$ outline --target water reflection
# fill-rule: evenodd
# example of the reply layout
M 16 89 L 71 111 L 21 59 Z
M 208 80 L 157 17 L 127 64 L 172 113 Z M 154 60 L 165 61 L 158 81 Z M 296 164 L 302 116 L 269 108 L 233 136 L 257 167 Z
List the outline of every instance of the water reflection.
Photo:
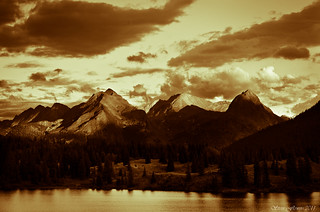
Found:
M 99 190 L 78 190 L 62 189 L 60 190 L 37 190 L 31 191 L 21 190 L 6 192 L 0 190 L 0 211 L 80 211 L 151 211 L 270 211 L 277 208 L 286 208 L 291 206 L 302 207 L 311 205 L 320 208 L 320 193 L 318 192 L 305 195 L 290 195 L 273 193 L 269 194 L 253 194 L 249 193 L 239 194 L 219 194 L 197 193 L 191 192 L 187 193 L 181 192 L 141 191 L 113 190 L 107 191 Z

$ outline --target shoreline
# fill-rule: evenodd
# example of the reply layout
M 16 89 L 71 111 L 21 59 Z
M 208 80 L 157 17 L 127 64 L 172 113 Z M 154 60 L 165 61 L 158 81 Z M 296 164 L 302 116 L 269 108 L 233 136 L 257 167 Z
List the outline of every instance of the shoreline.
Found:
M 277 193 L 294 194 L 296 195 L 316 192 L 320 192 L 320 188 L 318 186 L 310 185 L 306 187 L 292 187 L 287 189 L 267 188 L 255 189 L 257 188 L 223 188 L 216 192 L 208 190 L 181 190 L 153 188 L 143 188 L 135 187 L 131 188 L 123 187 L 123 188 L 108 186 L 98 187 L 86 185 L 84 184 L 80 185 L 75 185 L 27 185 L 20 186 L 16 185 L 6 185 L 0 187 L 0 191 L 28 190 L 32 191 L 33 190 L 51 190 L 60 189 L 83 190 L 87 190 L 92 189 L 90 190 L 106 191 L 117 190 L 117 191 L 121 190 L 134 191 L 152 191 L 175 192 L 183 192 L 187 193 L 191 192 L 198 193 L 207 193 L 225 195 L 232 194 L 236 195 L 236 194 L 240 195 L 249 193 L 254 194 L 260 194 Z

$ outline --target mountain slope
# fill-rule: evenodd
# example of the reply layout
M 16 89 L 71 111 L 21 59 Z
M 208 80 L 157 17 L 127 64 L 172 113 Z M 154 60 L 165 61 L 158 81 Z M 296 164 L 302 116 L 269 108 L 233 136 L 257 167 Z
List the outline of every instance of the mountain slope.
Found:
M 86 102 L 78 105 L 72 108 L 69 113 L 65 116 L 63 122 L 57 130 L 61 130 L 64 132 L 92 134 L 104 128 L 108 124 L 114 124 L 118 126 L 124 127 L 130 125 L 138 124 L 143 121 L 143 117 L 135 116 L 131 119 L 129 114 L 133 113 L 137 113 L 137 109 L 131 105 L 124 99 L 114 91 L 109 89 L 104 92 L 99 92 L 91 96 L 91 98 Z M 140 120 L 134 119 L 138 117 L 141 118 Z
M 176 112 L 172 111 L 169 113 L 167 112 L 176 96 L 171 97 L 169 100 L 159 102 L 152 111 L 148 113 L 152 130 L 159 139 L 176 142 L 191 142 L 208 143 L 218 149 L 220 149 L 239 139 L 252 134 L 264 128 L 283 121 L 283 119 L 275 115 L 272 111 L 262 104 L 257 96 L 250 91 L 246 91 L 236 97 L 232 102 L 226 112 L 207 111 L 196 106 L 187 106 Z M 160 116 L 156 114 L 166 114 L 166 116 Z
M 45 107 L 41 105 L 38 105 L 35 109 L 31 108 L 28 109 L 15 117 L 13 120 L 12 126 L 29 123 L 29 122 L 48 121 L 56 121 L 57 119 L 61 119 L 70 109 L 70 108 L 64 105 L 59 103 L 55 103 L 52 107 Z
M 45 135 L 47 128 L 51 128 L 52 129 L 59 124 L 64 115 L 69 112 L 70 108 L 62 104 L 56 103 L 51 107 L 46 107 L 39 105 L 35 108 L 30 108 L 18 115 L 11 121 L 6 123 L 9 123 L 5 129 L 0 129 L 2 135 L 13 135 L 24 136 L 28 137 L 41 136 Z
M 281 154 L 277 157 L 286 157 L 286 154 L 293 151 L 297 154 L 301 154 L 302 155 L 306 153 L 313 155 L 319 155 L 320 153 L 319 131 L 320 127 L 320 102 L 319 102 L 308 110 L 302 113 L 295 118 L 286 122 L 275 125 L 243 139 L 237 141 L 225 150 L 228 151 L 237 152 L 243 154 L 252 154 L 255 152 L 264 151 L 267 156 L 272 154 L 276 155 Z
M 231 103 L 227 111 L 230 114 L 244 120 L 245 121 L 249 121 L 253 126 L 254 124 L 258 130 L 262 129 L 268 126 L 271 126 L 280 122 L 284 121 L 284 119 L 274 114 L 271 109 L 266 106 L 262 104 L 258 97 L 251 91 L 247 90 L 241 93 L 242 94 L 237 95 Z
M 89 100 L 73 107 L 71 109 L 64 105 L 56 103 L 51 107 L 45 107 L 40 105 L 35 108 L 30 108 L 18 115 L 11 121 L 5 121 L 0 123 L 0 134 L 5 135 L 12 135 L 32 137 L 44 136 L 44 135 L 49 134 L 66 133 L 71 135 L 77 133 L 90 135 L 102 130 L 108 125 L 113 125 L 122 128 L 129 126 L 138 125 L 144 129 L 146 126 L 146 114 L 143 110 L 138 110 L 110 88 L 104 92 L 100 92 L 93 94 Z
M 182 94 L 177 94 L 173 96 L 172 96 L 167 100 L 160 100 L 149 110 L 148 115 L 154 117 L 159 116 L 166 115 L 171 112 L 177 112 L 184 108 L 184 107 L 193 105 L 201 108 L 206 110 L 215 111 L 221 111 L 221 112 L 226 110 L 229 104 L 227 101 L 225 101 L 214 103 L 211 102 L 199 97 L 193 96 L 189 94 L 184 93 Z

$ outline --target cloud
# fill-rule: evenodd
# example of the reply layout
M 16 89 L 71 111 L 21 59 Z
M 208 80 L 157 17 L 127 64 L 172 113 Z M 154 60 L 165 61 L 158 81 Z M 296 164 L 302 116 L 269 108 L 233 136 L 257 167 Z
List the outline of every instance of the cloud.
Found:
M 56 100 L 56 96 L 50 89 L 54 87 L 56 88 L 63 89 L 64 91 L 63 95 L 66 97 L 70 97 L 70 94 L 73 93 L 78 92 L 88 94 L 96 93 L 98 91 L 97 88 L 97 83 L 93 82 L 89 83 L 84 81 L 71 79 L 68 77 L 64 76 L 64 72 L 62 69 L 58 68 L 52 71 L 32 73 L 29 77 L 29 81 L 28 81 L 21 83 L 23 85 L 27 87 L 36 88 L 51 95 L 49 99 L 55 98 Z M 45 97 L 46 100 L 49 97 Z
M 46 75 L 43 73 L 38 72 L 36 73 L 32 73 L 29 77 L 30 80 L 35 81 L 46 81 Z
M 126 71 L 124 71 L 124 72 L 112 74 L 110 77 L 111 78 L 116 78 L 129 77 L 137 75 L 146 74 L 151 74 L 159 72 L 165 72 L 169 69 L 153 68 L 149 69 L 137 68 L 120 68 Z
M 297 104 L 292 108 L 292 112 L 294 112 L 296 114 L 300 114 L 300 113 L 305 111 L 305 110 L 310 108 L 316 104 L 316 103 L 320 101 L 320 93 L 318 93 L 315 97 L 304 102 Z
M 71 93 L 78 92 L 84 93 L 87 94 L 92 94 L 97 92 L 98 91 L 95 87 L 95 85 L 90 84 L 83 82 L 75 82 L 75 81 L 70 85 L 66 86 L 65 96 L 69 97 Z
M 210 72 L 203 74 L 198 73 L 191 76 L 188 76 L 182 73 L 176 72 L 168 72 L 167 77 L 167 81 L 161 87 L 161 91 L 168 97 L 178 93 L 189 93 L 196 96 L 204 98 L 212 98 L 220 96 L 228 99 L 232 98 L 240 92 L 249 88 L 253 87 L 252 79 L 248 73 L 239 68 L 231 68 L 233 69 L 221 70 L 214 72 Z
M 12 0 L 3 0 L 1 1 L 0 2 L 0 25 L 1 25 L 14 22 L 20 15 L 20 11 L 16 1 Z
M 147 111 L 146 112 L 151 108 L 152 104 L 156 99 L 152 98 L 152 96 L 148 94 L 147 95 L 147 90 L 144 86 L 143 84 L 138 84 L 134 86 L 133 85 L 133 90 L 129 91 L 129 97 L 135 99 L 135 102 L 139 103 L 139 108 L 142 108 Z
M 272 66 L 268 66 L 270 67 L 265 67 L 261 69 L 260 70 L 258 73 L 259 79 L 264 82 L 269 83 L 278 83 L 280 79 L 279 75 L 278 74 L 274 72 L 274 67 Z
M 219 38 L 201 44 L 179 56 L 171 59 L 167 64 L 171 66 L 183 66 L 185 65 L 197 67 L 216 67 L 233 62 L 254 59 L 261 59 L 275 57 L 282 57 L 286 59 L 294 59 L 309 58 L 309 52 L 308 47 L 320 46 L 320 29 L 318 25 L 320 18 L 320 1 L 318 1 L 305 8 L 300 12 L 283 15 L 279 20 L 273 20 L 254 25 L 249 28 L 233 33 L 220 36 Z
M 217 97 L 227 100 L 232 100 L 235 96 L 248 89 L 250 89 L 257 94 L 262 102 L 276 111 L 280 115 L 284 113 L 291 116 L 294 115 L 295 110 L 291 110 L 295 103 L 302 102 L 314 97 L 314 94 L 319 92 L 319 84 L 309 84 L 312 83 L 308 77 L 294 76 L 289 74 L 285 75 L 279 75 L 273 66 L 269 66 L 260 69 L 251 74 L 240 68 L 217 68 L 213 73 L 212 69 L 202 70 L 191 68 L 188 72 L 178 71 L 167 71 L 166 80 L 161 86 L 161 90 L 162 94 L 156 98 L 166 99 L 175 94 L 182 93 L 187 93 L 201 98 L 214 99 Z
M 7 80 L 0 80 L 0 88 L 7 88 L 9 85 Z
M 191 94 L 201 97 L 206 98 L 213 98 L 219 96 L 223 96 L 226 100 L 234 97 L 242 91 L 253 87 L 251 78 L 249 74 L 243 70 L 239 68 L 234 68 L 232 69 L 228 69 L 223 71 L 219 71 L 207 76 L 192 76 L 189 80 L 191 84 L 190 86 Z
M 42 66 L 44 65 L 33 62 L 22 62 L 24 63 L 10 64 L 5 67 L 10 68 L 29 68 L 44 67 Z
M 200 41 L 194 40 L 184 40 L 180 41 L 176 44 L 177 46 L 178 51 L 182 53 L 183 53 L 193 48 L 200 43 L 198 42 Z
M 290 59 L 291 60 L 301 58 L 308 58 L 310 57 L 310 53 L 308 49 L 306 48 L 299 48 L 292 46 L 287 46 L 289 47 L 284 47 L 279 49 L 275 54 L 274 57 L 282 57 L 286 59 Z
M 27 109 L 33 107 L 33 108 L 40 104 L 44 105 L 45 106 L 49 106 L 49 104 L 44 102 L 38 101 L 29 101 L 19 96 L 11 95 L 10 95 L 5 99 L 0 99 L 0 120 L 9 119 L 13 119 L 14 116 L 21 113 L 22 112 Z
M 147 89 L 143 86 L 145 85 L 139 84 L 138 84 L 133 87 L 134 89 L 134 90 L 129 92 L 129 96 L 131 97 L 138 96 L 146 96 Z
M 316 63 L 320 63 L 320 53 L 317 53 L 312 56 L 312 61 Z
M 57 72 L 55 73 L 60 74 L 63 70 L 59 68 L 57 69 L 55 69 L 54 72 Z
M 0 49 L 3 48 L 10 52 L 27 52 L 34 55 L 41 56 L 56 56 L 60 55 L 78 57 L 104 54 L 118 47 L 130 44 L 141 40 L 143 36 L 151 32 L 158 30 L 160 26 L 167 25 L 175 21 L 177 17 L 181 16 L 185 7 L 191 4 L 195 0 L 171 0 L 165 4 L 163 8 L 135 9 L 118 7 L 104 3 L 94 3 L 82 1 L 74 1 L 67 0 L 63 1 L 38 1 L 36 6 L 25 22 L 21 23 L 17 23 L 13 26 L 5 25 L 0 28 Z M 33 50 L 27 49 L 32 46 Z M 14 13 L 11 10 L 10 14 Z
M 127 59 L 129 62 L 137 62 L 142 63 L 147 62 L 145 61 L 150 58 L 154 58 L 158 57 L 154 54 L 148 53 L 139 52 L 138 55 L 136 55 L 128 56 Z
M 88 73 L 87 71 L 87 75 L 92 76 L 94 76 L 99 75 L 94 71 L 89 71 Z
M 168 71 L 166 75 L 166 81 L 161 87 L 161 91 L 165 96 L 165 98 L 169 97 L 175 94 L 187 92 L 188 90 L 187 80 L 188 80 L 184 73 L 174 72 L 172 72 Z
M 39 72 L 33 73 L 29 76 L 29 79 L 33 82 L 35 82 L 40 81 L 45 82 L 47 81 L 47 77 L 55 77 L 59 75 L 63 70 L 59 68 L 56 69 L 52 71 L 43 72 Z M 52 78 L 48 81 L 54 82 L 56 78 Z

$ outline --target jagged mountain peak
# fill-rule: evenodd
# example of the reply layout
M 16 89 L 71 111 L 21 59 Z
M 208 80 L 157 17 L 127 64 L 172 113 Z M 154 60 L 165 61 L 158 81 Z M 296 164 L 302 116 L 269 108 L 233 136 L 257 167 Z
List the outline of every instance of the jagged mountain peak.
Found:
M 224 112 L 230 103 L 225 101 L 223 102 L 218 102 L 214 103 L 207 100 L 207 99 L 191 95 L 192 94 L 186 93 L 182 93 L 180 94 L 176 94 L 170 97 L 169 99 L 165 100 L 160 100 L 149 110 L 148 114 L 155 117 L 158 116 L 165 115 L 171 112 L 179 112 L 179 111 L 187 106 L 196 106 L 205 110 L 211 111 L 215 111 Z
M 206 110 L 212 110 L 212 103 L 208 101 L 205 99 L 199 97 L 193 96 L 190 94 L 186 93 L 182 93 L 182 94 L 175 95 L 177 96 L 173 101 L 171 104 L 172 108 L 175 112 L 177 112 L 184 108 L 184 107 L 192 105 L 197 106 Z
M 264 105 L 259 99 L 252 91 L 248 90 L 245 91 L 241 93 L 242 94 L 237 95 L 231 103 L 227 111 L 230 114 L 237 115 L 235 116 L 241 117 L 245 120 L 249 118 L 252 121 L 258 125 L 264 126 L 270 126 L 277 123 L 284 121 L 285 120 L 280 117 L 279 117 L 273 113 L 271 109 Z
M 59 103 L 54 103 L 51 108 L 51 110 L 55 110 L 64 109 L 70 108 L 69 107 L 63 104 Z
M 247 90 L 243 92 L 234 99 L 236 100 L 240 100 L 251 101 L 253 103 L 259 105 L 257 104 L 261 104 L 261 103 L 258 97 L 255 93 L 248 89 L 249 90 Z
M 69 115 L 65 117 L 61 125 L 64 130 L 72 132 L 77 132 L 87 134 L 92 134 L 104 128 L 108 124 L 114 124 L 118 126 L 124 126 L 134 123 L 124 116 L 137 109 L 121 96 L 116 93 L 116 92 L 109 88 L 105 91 L 101 91 L 94 94 L 89 98 L 89 100 L 76 106 L 72 108 Z
M 229 106 L 228 110 L 226 111 L 231 112 L 241 112 L 243 113 L 250 112 L 254 109 L 261 108 L 263 108 L 269 112 L 273 113 L 272 112 L 270 109 L 263 105 L 255 93 L 250 90 L 247 90 L 243 92 L 235 97 Z
M 105 91 L 100 91 L 92 95 L 88 101 L 87 100 L 86 104 L 90 104 L 94 103 L 101 102 L 101 100 L 107 98 L 111 96 L 121 99 L 124 99 L 114 91 L 111 89 L 109 88 Z

